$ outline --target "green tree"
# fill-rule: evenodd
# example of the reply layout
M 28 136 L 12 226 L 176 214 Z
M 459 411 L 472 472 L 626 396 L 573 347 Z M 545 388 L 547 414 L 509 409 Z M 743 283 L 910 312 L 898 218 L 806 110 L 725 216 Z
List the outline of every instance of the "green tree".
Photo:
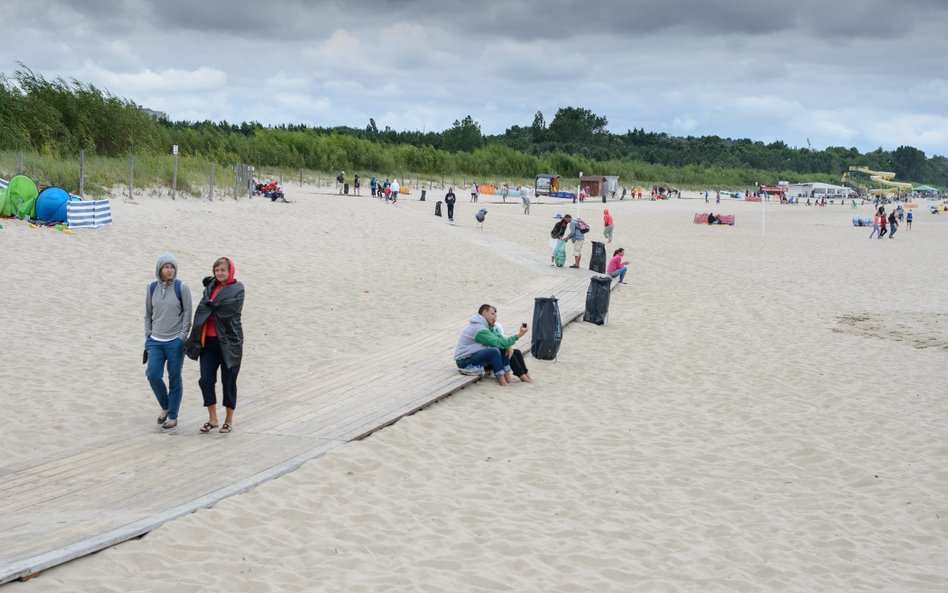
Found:
M 466 152 L 472 152 L 483 144 L 483 138 L 479 124 L 473 120 L 471 116 L 467 114 L 461 121 L 456 120 L 450 129 L 446 130 L 442 133 L 442 147 L 446 150 L 453 152 L 463 151 Z
M 606 117 L 597 115 L 585 108 L 566 107 L 558 110 L 549 126 L 548 135 L 552 141 L 574 146 L 593 143 L 597 136 L 603 135 L 608 121 Z
M 920 180 L 924 178 L 924 171 L 926 163 L 926 156 L 924 152 L 911 146 L 900 146 L 893 152 L 892 156 L 893 168 L 897 178 L 904 180 Z

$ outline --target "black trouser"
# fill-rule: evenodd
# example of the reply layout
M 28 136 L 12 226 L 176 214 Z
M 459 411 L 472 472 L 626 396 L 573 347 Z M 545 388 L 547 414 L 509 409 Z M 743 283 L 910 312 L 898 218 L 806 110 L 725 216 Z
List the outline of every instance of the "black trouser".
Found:
M 199 358 L 200 368 L 200 377 L 199 382 L 205 407 L 216 405 L 217 401 L 216 394 L 217 371 L 220 367 L 223 396 L 223 404 L 226 408 L 235 409 L 237 396 L 236 382 L 240 366 L 228 367 L 224 360 L 219 341 L 218 336 L 206 336 L 205 344 Z
M 449 219 L 453 219 L 454 205 L 453 203 L 448 203 L 447 206 L 447 215 Z
M 887 229 L 886 225 L 881 225 L 880 227 L 879 238 L 882 238 L 887 233 Z
M 522 352 L 518 349 L 514 349 L 510 359 L 510 364 L 512 372 L 515 376 L 520 377 L 527 374 L 528 372 Z

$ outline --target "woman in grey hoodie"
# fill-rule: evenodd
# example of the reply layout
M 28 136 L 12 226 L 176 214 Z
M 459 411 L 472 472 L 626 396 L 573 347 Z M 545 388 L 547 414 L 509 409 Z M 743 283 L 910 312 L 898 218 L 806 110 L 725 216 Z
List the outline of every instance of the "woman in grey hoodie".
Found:
M 147 286 L 144 322 L 146 375 L 161 409 L 157 422 L 165 429 L 175 427 L 182 398 L 182 370 L 184 355 L 184 343 L 190 330 L 192 315 L 191 293 L 187 284 L 177 279 L 177 260 L 169 253 L 163 253 L 158 259 L 155 272 L 158 279 Z M 166 365 L 168 373 L 168 385 L 164 383 L 163 374 Z

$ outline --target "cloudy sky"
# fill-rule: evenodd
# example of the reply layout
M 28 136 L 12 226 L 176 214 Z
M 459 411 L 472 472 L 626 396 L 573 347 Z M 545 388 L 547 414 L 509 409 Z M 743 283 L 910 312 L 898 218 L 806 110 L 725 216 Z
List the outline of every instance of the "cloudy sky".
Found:
M 707 135 L 784 142 L 799 147 L 854 146 L 862 151 L 911 145 L 933 154 L 948 155 L 948 3 L 944 0 L 582 0 L 264 0 L 0 0 L 5 32 L 0 52 L 0 72 L 11 75 L 21 62 L 46 78 L 75 78 L 165 113 L 173 120 L 218 120 L 364 127 L 372 117 L 380 128 L 442 130 L 470 113 L 486 133 L 499 133 L 513 125 L 530 125 L 537 110 L 550 122 L 560 106 L 584 107 L 608 118 L 610 131 L 621 133 L 633 127 L 679 135 Z

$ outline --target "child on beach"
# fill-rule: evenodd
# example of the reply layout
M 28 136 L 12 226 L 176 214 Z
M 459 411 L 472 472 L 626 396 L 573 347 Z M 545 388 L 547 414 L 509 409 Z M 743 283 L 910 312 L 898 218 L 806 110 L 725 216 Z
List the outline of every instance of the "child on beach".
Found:
M 190 359 L 199 359 L 200 367 L 199 385 L 208 414 L 208 421 L 200 428 L 200 432 L 207 433 L 218 427 L 216 387 L 218 369 L 220 369 L 224 405 L 226 412 L 225 421 L 220 427 L 220 433 L 230 433 L 233 428 L 233 419 L 237 397 L 237 387 L 236 382 L 242 358 L 243 340 L 241 317 L 244 298 L 244 285 L 235 279 L 235 265 L 230 258 L 220 257 L 213 264 L 213 276 L 204 279 L 205 289 L 201 300 L 195 312 L 193 327 L 185 350 Z

